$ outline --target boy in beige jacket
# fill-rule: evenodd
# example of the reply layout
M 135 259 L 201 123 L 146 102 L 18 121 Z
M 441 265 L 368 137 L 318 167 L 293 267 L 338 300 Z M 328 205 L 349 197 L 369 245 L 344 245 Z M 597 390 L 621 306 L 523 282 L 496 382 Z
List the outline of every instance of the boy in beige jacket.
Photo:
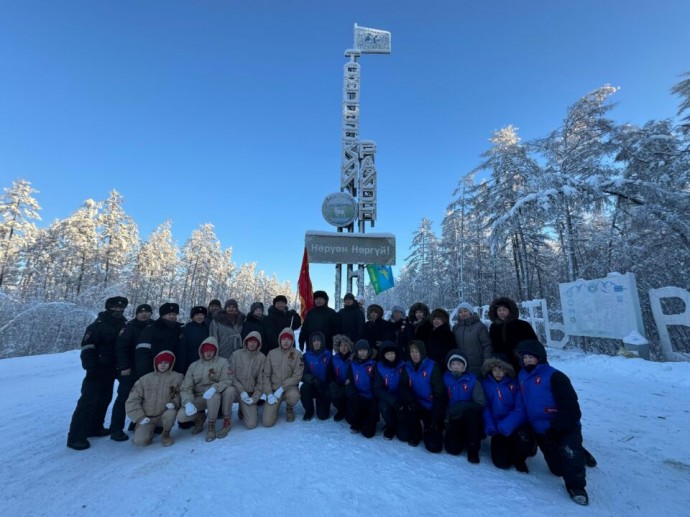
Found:
M 282 401 L 286 401 L 288 422 L 293 422 L 295 418 L 294 407 L 300 400 L 300 394 L 298 386 L 303 374 L 304 366 L 301 352 L 294 347 L 294 333 L 291 328 L 287 327 L 279 333 L 279 347 L 269 352 L 265 363 L 263 374 L 263 390 L 266 397 L 266 403 L 263 414 L 263 423 L 265 427 L 270 427 L 275 424 Z
M 201 432 L 206 418 L 205 410 L 208 410 L 208 425 L 206 437 L 207 442 L 226 437 L 231 428 L 231 415 L 232 405 L 236 397 L 236 391 L 231 385 L 228 360 L 218 355 L 218 340 L 212 336 L 205 339 L 199 347 L 199 353 L 200 359 L 190 365 L 181 386 L 181 400 L 182 406 L 177 414 L 178 421 L 182 423 L 194 420 L 195 424 L 191 434 L 197 434 Z M 222 429 L 216 434 L 215 424 L 220 409 L 224 420 Z
M 133 440 L 134 445 L 151 445 L 155 428 L 160 425 L 163 429 L 162 440 L 163 446 L 170 446 L 173 442 L 170 433 L 175 421 L 175 416 L 180 405 L 180 386 L 183 380 L 183 374 L 173 371 L 175 356 L 172 352 L 165 350 L 157 354 L 154 359 L 154 371 L 143 376 L 135 383 L 125 403 L 126 414 L 136 425 Z
M 230 359 L 230 366 L 232 385 L 239 394 L 239 410 L 242 415 L 242 419 L 248 430 L 257 427 L 258 417 L 258 411 L 257 404 L 262 394 L 263 373 L 266 357 L 260 350 L 262 343 L 261 333 L 253 330 L 245 337 L 242 348 L 233 352 Z

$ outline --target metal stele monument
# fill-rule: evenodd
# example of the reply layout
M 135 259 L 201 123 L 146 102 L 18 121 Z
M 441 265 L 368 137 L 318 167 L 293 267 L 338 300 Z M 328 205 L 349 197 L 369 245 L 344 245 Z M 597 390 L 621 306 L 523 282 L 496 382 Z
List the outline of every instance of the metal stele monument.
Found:
M 343 265 L 346 265 L 346 292 L 353 292 L 353 280 L 357 278 L 357 293 L 364 294 L 364 272 L 367 265 L 390 266 L 395 264 L 395 235 L 384 233 L 366 233 L 367 222 L 373 229 L 377 214 L 377 171 L 375 165 L 376 143 L 369 140 L 361 140 L 359 132 L 360 108 L 360 89 L 361 79 L 359 58 L 364 54 L 389 54 L 391 50 L 391 33 L 386 31 L 362 27 L 354 25 L 354 47 L 346 50 L 345 55 L 349 60 L 344 66 L 342 120 L 342 134 L 340 191 L 326 196 L 322 206 L 322 213 L 326 221 L 337 228 L 337 232 L 307 231 L 305 237 L 305 245 L 308 251 L 310 262 L 335 264 L 335 288 L 336 308 L 340 306 Z

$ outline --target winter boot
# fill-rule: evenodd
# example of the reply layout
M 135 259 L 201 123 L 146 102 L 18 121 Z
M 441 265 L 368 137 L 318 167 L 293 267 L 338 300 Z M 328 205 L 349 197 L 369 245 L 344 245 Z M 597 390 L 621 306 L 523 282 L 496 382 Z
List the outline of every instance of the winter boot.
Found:
M 334 420 L 335 422 L 339 422 L 343 420 L 345 417 L 345 415 L 339 411 L 338 410 L 334 416 Z
M 209 420 L 208 425 L 206 437 L 206 442 L 210 442 L 216 440 L 215 420 Z
M 174 440 L 171 438 L 170 433 L 171 431 L 168 429 L 164 429 L 163 433 L 162 434 L 162 444 L 164 447 L 168 447 L 174 443 Z
M 583 447 L 583 451 L 585 456 L 585 462 L 587 467 L 593 468 L 597 466 L 597 461 L 594 457 L 588 450 Z
M 294 408 L 290 406 L 287 406 L 286 413 L 286 421 L 289 422 L 294 422 L 295 418 Z
M 588 495 L 585 489 L 568 489 L 568 493 L 573 501 L 578 504 L 584 506 L 588 505 Z
M 516 471 L 523 473 L 529 473 L 529 471 L 525 461 L 523 460 L 515 460 L 514 464 Z
M 392 440 L 395 436 L 396 435 L 396 431 L 394 428 L 390 427 L 386 427 L 383 432 L 383 435 L 384 439 L 388 440 Z
M 194 422 L 194 426 L 192 430 L 192 434 L 195 435 L 200 433 L 203 429 L 203 425 L 205 421 L 206 417 L 205 413 L 199 413 L 195 418 Z
M 223 422 L 223 426 L 221 430 L 219 432 L 217 436 L 220 439 L 224 438 L 227 436 L 231 429 L 232 424 L 231 422 L 231 418 L 229 417 L 224 417 Z
M 108 436 L 112 433 L 110 433 L 110 429 L 107 429 L 102 426 L 98 429 L 95 429 L 91 431 L 88 435 L 88 437 L 103 437 Z
M 67 443 L 67 447 L 76 450 L 84 450 L 89 448 L 90 446 L 90 442 L 86 439 L 81 440 L 77 439 L 68 439 Z
M 110 436 L 110 439 L 118 442 L 123 442 L 129 440 L 129 436 L 123 431 L 122 430 L 119 430 L 112 432 Z
M 476 450 L 468 450 L 467 453 L 467 458 L 468 462 L 474 464 L 478 464 L 480 463 L 479 452 Z

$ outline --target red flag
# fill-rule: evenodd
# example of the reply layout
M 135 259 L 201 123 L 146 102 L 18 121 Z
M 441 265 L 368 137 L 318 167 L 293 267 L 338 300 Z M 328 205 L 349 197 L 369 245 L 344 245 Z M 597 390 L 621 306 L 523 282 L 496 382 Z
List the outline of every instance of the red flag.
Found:
M 313 290 L 309 272 L 309 263 L 307 247 L 305 245 L 303 259 L 298 282 L 298 289 L 300 300 L 300 315 L 304 321 L 304 319 L 308 311 L 313 308 Z

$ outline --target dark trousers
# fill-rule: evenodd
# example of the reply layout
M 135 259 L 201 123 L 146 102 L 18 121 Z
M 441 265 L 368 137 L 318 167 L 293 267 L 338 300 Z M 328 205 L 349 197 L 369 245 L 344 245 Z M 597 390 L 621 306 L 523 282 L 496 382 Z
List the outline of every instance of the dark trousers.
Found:
M 376 428 L 379 416 L 376 399 L 367 399 L 358 395 L 353 395 L 348 400 L 348 421 L 353 429 L 360 431 L 363 436 L 370 438 L 374 436 L 376 432 Z
M 585 455 L 582 443 L 582 437 L 580 428 L 576 427 L 552 440 L 547 439 L 546 435 L 540 434 L 535 435 L 537 443 L 544 456 L 546 462 L 551 472 L 555 475 L 563 477 L 567 489 L 584 489 L 586 485 L 585 462 Z
M 406 431 L 408 435 L 408 442 L 418 443 L 423 439 L 425 447 L 430 452 L 435 453 L 439 453 L 443 450 L 442 427 L 442 422 L 433 412 L 422 407 L 419 407 L 407 413 L 406 422 Z
M 346 390 L 344 386 L 332 384 L 331 388 L 329 392 L 329 398 L 336 410 L 336 413 L 348 418 L 347 399 Z
M 301 402 L 305 410 L 305 416 L 314 416 L 314 407 L 316 404 L 316 415 L 321 420 L 325 420 L 329 418 L 330 414 L 330 400 L 326 392 L 313 384 L 308 382 L 303 382 L 300 391 Z
M 459 455 L 465 449 L 469 452 L 479 452 L 483 430 L 481 410 L 465 410 L 460 418 L 454 419 L 447 423 L 444 442 L 446 451 L 450 454 Z
M 110 428 L 111 432 L 122 431 L 124 428 L 126 416 L 125 407 L 125 403 L 133 386 L 138 378 L 133 374 L 126 376 L 118 376 L 118 383 L 117 396 L 112 409 Z
M 527 457 L 533 456 L 536 449 L 536 445 L 533 433 L 530 427 L 525 426 L 517 429 L 509 436 L 497 434 L 491 438 L 491 456 L 493 464 L 497 467 L 503 469 L 507 469 L 516 464 L 525 461 Z
M 403 441 L 409 441 L 409 433 L 403 422 L 404 418 L 404 411 L 396 408 L 386 401 L 379 399 L 378 404 L 380 414 L 385 424 L 386 429 L 394 432 L 399 439 Z
M 85 440 L 89 435 L 93 435 L 102 428 L 106 413 L 112 397 L 116 371 L 114 367 L 108 366 L 99 366 L 99 367 L 88 370 L 82 384 L 80 397 L 72 417 L 68 436 L 68 440 Z

